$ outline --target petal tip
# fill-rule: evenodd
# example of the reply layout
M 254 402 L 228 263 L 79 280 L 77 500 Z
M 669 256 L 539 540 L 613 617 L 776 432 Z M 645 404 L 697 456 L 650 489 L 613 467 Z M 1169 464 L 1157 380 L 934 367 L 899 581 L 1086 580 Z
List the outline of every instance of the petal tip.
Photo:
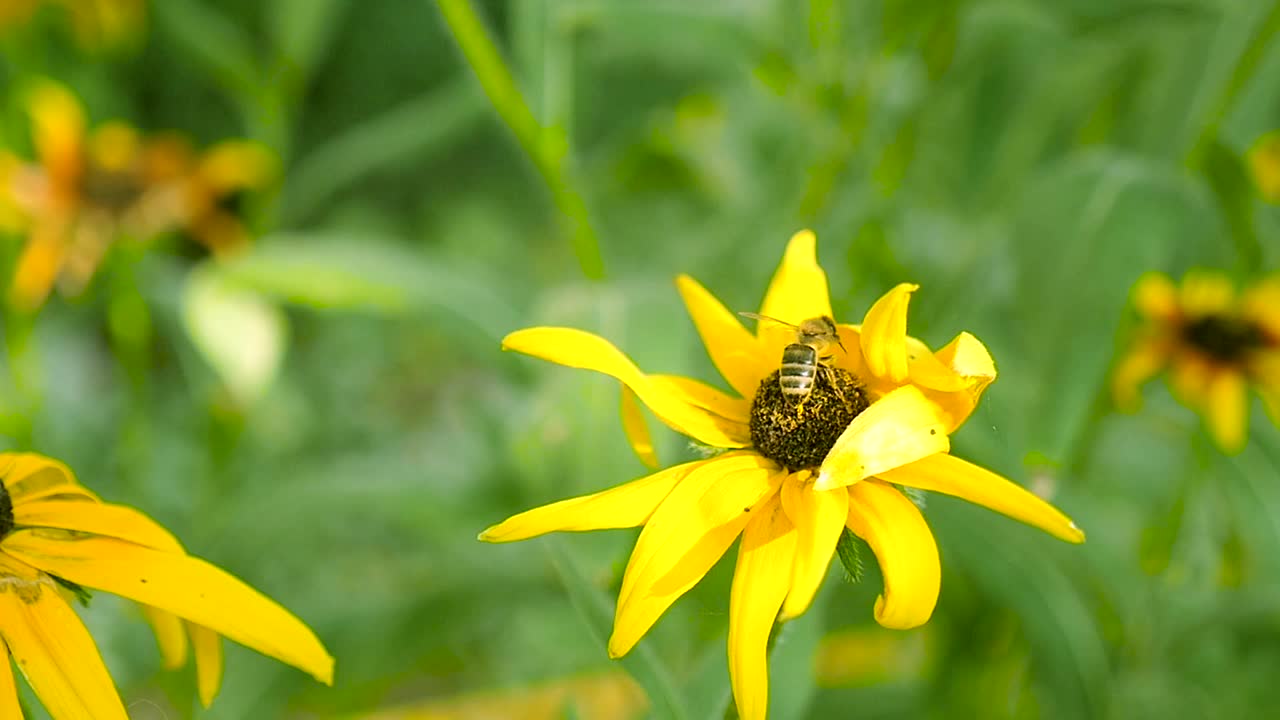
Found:
M 1083 544 L 1086 540 L 1086 533 L 1072 521 L 1069 524 L 1070 538 L 1069 536 L 1068 541 L 1076 544 Z

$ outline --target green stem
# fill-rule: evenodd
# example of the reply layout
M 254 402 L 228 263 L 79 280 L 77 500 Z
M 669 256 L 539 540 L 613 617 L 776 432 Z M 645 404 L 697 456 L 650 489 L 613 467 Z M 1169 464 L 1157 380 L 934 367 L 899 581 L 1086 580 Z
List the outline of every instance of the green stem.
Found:
M 555 205 L 571 224 L 573 248 L 583 272 L 589 277 L 601 278 L 604 272 L 596 235 L 590 222 L 585 202 L 571 182 L 565 160 L 568 153 L 568 139 L 563 127 L 543 127 L 536 119 L 520 92 L 509 69 L 469 0 L 437 0 L 437 4 L 463 54 L 500 117 L 513 133 L 521 147 L 529 157 L 550 191 Z

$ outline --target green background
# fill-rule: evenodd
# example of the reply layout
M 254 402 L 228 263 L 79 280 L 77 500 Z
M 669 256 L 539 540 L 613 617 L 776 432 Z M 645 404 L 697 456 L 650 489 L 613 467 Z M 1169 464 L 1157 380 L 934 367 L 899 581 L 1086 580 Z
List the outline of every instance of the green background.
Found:
M 882 582 L 873 564 L 861 584 L 844 583 L 835 567 L 813 611 L 784 632 L 772 662 L 772 718 L 1266 718 L 1280 677 L 1280 435 L 1255 402 L 1248 448 L 1225 458 L 1158 382 L 1136 416 L 1112 411 L 1105 377 L 1134 325 L 1127 293 L 1143 271 L 1217 267 L 1244 282 L 1280 265 L 1280 213 L 1256 198 L 1240 160 L 1254 138 L 1280 125 L 1280 4 L 1223 0 L 740 2 L 517 1 L 476 5 L 527 102 L 534 123 L 513 134 L 476 79 L 437 4 L 423 0 L 166 0 L 152 4 L 137 37 L 104 51 L 79 48 L 56 9 L 4 34 L 0 78 L 4 145 L 28 152 L 22 88 L 39 76 L 69 84 L 96 121 L 119 117 L 145 130 L 177 129 L 203 144 L 240 136 L 267 143 L 282 159 L 282 182 L 244 205 L 257 239 L 249 255 L 217 263 L 180 237 L 114 251 L 85 295 L 53 298 L 33 319 L 6 314 L 0 377 L 0 446 L 59 457 L 106 500 L 136 505 L 176 532 L 189 548 L 262 589 L 310 623 L 339 661 L 334 688 L 230 644 L 224 691 L 210 711 L 197 709 L 192 672 L 164 673 L 150 633 L 129 604 L 99 593 L 84 616 L 136 717 L 348 717 L 462 695 L 476 697 L 618 667 L 604 652 L 616 586 L 635 532 L 622 530 L 487 547 L 475 533 L 513 512 L 643 475 L 620 430 L 616 381 L 499 351 L 505 332 L 544 323 L 598 331 L 648 370 L 717 379 L 671 282 L 689 272 L 733 309 L 755 310 L 790 234 L 815 229 L 838 320 L 856 323 L 872 301 L 898 281 L 918 282 L 909 329 L 935 347 L 966 329 L 987 343 L 1002 373 L 954 442 L 955 452 L 1046 494 L 1090 534 L 1075 547 L 977 507 L 929 496 L 925 512 L 938 537 L 945 575 L 934 620 L 911 634 L 875 630 L 871 609 Z M 731 558 L 671 610 L 623 666 L 646 688 L 656 717 L 723 718 L 727 691 L 724 645 Z M 264 390 L 242 394 L 190 333 L 192 287 L 250 291 L 281 310 L 282 365 Z M 811 658 L 824 635 L 853 629 L 870 644 L 873 670 L 819 688 Z M 694 456 L 686 441 L 651 420 L 664 464 Z M 0 240 L 0 269 L 10 274 L 22 238 Z

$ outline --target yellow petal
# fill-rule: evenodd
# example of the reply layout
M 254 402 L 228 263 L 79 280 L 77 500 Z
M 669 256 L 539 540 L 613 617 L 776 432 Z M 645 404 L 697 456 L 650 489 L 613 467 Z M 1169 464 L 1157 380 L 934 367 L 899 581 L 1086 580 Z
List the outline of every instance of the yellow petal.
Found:
M 749 436 L 749 417 L 751 400 L 733 397 L 697 380 L 681 376 L 658 374 L 651 374 L 648 378 L 655 386 L 680 397 L 684 401 L 718 417 L 724 423 L 724 427 L 731 428 L 733 433 L 741 433 Z
M 682 479 L 692 471 L 713 461 L 702 460 L 679 465 L 598 493 L 564 500 L 523 512 L 485 530 L 480 534 L 479 539 L 488 542 L 510 542 L 527 539 L 551 532 L 625 528 L 644 524 L 662 501 Z
M 1065 515 L 1048 503 L 1020 486 L 989 470 L 947 454 L 938 454 L 877 475 L 882 479 L 895 484 L 951 495 L 988 508 L 1038 528 L 1065 541 L 1079 543 L 1084 541 L 1084 533 Z
M 908 363 L 906 343 L 907 313 L 910 296 L 920 286 L 903 282 L 885 294 L 868 310 L 861 327 L 861 349 L 868 368 L 873 375 L 896 383 L 906 380 L 908 373 Z
M 1198 353 L 1194 352 L 1181 352 L 1171 360 L 1170 367 L 1170 385 L 1176 397 L 1185 404 L 1194 408 L 1201 409 L 1205 407 L 1208 388 L 1215 368 Z
M 1280 132 L 1272 131 L 1259 138 L 1248 152 L 1247 157 L 1253 178 L 1264 200 L 1273 204 L 1280 204 Z
M 775 495 L 765 504 L 746 526 L 739 552 L 731 591 L 728 648 L 729 671 L 740 720 L 764 720 L 768 707 L 767 645 L 769 636 L 791 582 L 793 557 L 796 553 L 796 532 Z
M 15 506 L 40 499 L 58 496 L 77 497 L 87 500 L 98 500 L 95 495 L 77 483 L 69 468 L 61 462 L 33 453 L 0 453 L 0 479 L 8 490 Z
M 188 648 L 187 632 L 182 621 L 174 615 L 147 605 L 142 605 L 141 608 L 145 618 L 151 626 L 156 637 L 161 654 L 163 666 L 169 670 L 176 670 L 186 663 Z
M 220 195 L 264 186 L 276 173 L 276 159 L 264 146 L 250 141 L 233 140 L 220 142 L 205 152 L 200 162 L 200 176 L 212 192 Z
M 816 258 L 816 237 L 812 231 L 802 230 L 791 237 L 781 263 L 774 275 L 761 306 L 760 314 L 795 325 L 807 319 L 822 316 L 832 317 L 827 278 Z M 766 359 L 772 359 L 794 336 L 794 330 L 764 320 L 757 326 L 757 337 L 763 340 Z
M 936 358 L 964 380 L 964 387 L 949 393 L 944 389 L 925 389 L 926 396 L 942 409 L 946 417 L 947 433 L 952 433 L 966 421 L 976 407 L 986 389 L 997 377 L 997 372 L 993 359 L 983 343 L 970 333 L 962 332 L 936 353 Z
M 1163 369 L 1170 357 L 1166 344 L 1153 338 L 1138 339 L 1126 354 L 1121 358 L 1112 374 L 1112 394 L 1118 408 L 1127 411 L 1136 410 L 1140 403 L 1139 387 Z
M 744 328 L 736 316 L 725 308 L 716 298 L 694 279 L 686 275 L 677 277 L 677 287 L 713 363 L 728 383 L 744 398 L 752 398 L 761 380 L 775 369 L 754 335 Z
M 933 454 L 947 452 L 949 448 L 945 419 L 938 407 L 913 386 L 907 385 L 894 390 L 872 404 L 854 419 L 837 440 L 821 466 L 815 485 L 815 490 L 825 490 L 854 484 L 866 478 Z
M 848 514 L 848 492 L 844 487 L 826 491 L 818 491 L 813 488 L 809 472 L 790 476 L 782 487 L 781 500 L 787 515 L 796 529 L 796 548 L 793 572 L 789 583 L 790 589 L 782 609 L 781 620 L 788 620 L 803 614 L 808 608 L 827 574 L 834 551 Z
M 0 717 L 22 720 L 23 716 L 18 700 L 16 685 L 12 671 L 9 651 L 4 643 L 0 641 Z
M 178 540 L 160 525 L 135 509 L 119 505 L 61 500 L 46 500 L 20 503 L 14 510 L 15 525 L 19 527 L 40 527 L 64 529 L 118 538 L 168 552 L 184 553 Z
M 32 122 L 33 140 L 42 165 L 57 189 L 63 191 L 78 177 L 82 166 L 82 144 L 85 128 L 85 122 L 80 103 L 65 87 L 52 83 L 41 83 L 33 89 L 28 99 L 28 107 Z
M 681 397 L 665 390 L 663 386 L 654 383 L 614 346 L 598 336 L 571 328 L 538 327 L 517 331 L 504 338 L 502 347 L 563 365 L 592 370 L 612 376 L 631 388 L 644 403 L 662 420 L 675 430 L 713 447 L 730 448 L 744 447 L 750 444 L 749 434 L 740 436 L 741 427 L 688 403 Z
M 1132 294 L 1133 304 L 1140 314 L 1149 319 L 1166 321 L 1176 319 L 1181 313 L 1177 289 L 1171 279 L 1163 273 L 1149 272 L 1140 277 L 1133 287 Z
M 671 604 L 699 581 L 724 553 L 746 524 L 752 512 L 777 491 L 784 475 L 773 468 L 770 462 L 754 454 L 718 458 L 689 474 L 660 505 L 646 524 L 631 555 L 622 583 L 616 610 L 614 630 L 608 646 L 610 657 L 619 657 L 627 653 Z
M 1243 315 L 1260 325 L 1273 336 L 1280 337 L 1280 275 L 1272 275 L 1257 283 L 1246 292 L 1242 299 Z
M 659 463 L 651 436 L 638 400 L 634 392 L 624 384 L 621 388 L 620 411 L 624 431 L 629 443 L 643 464 L 651 468 L 657 468 Z
M 62 232 L 65 228 L 53 218 L 45 217 L 36 223 L 18 259 L 9 293 L 10 302 L 21 311 L 30 312 L 39 308 L 47 298 L 64 266 L 67 253 L 67 241 Z
M 930 350 L 926 344 L 914 337 L 906 336 L 905 343 L 909 381 L 922 388 L 946 392 L 955 392 L 968 388 L 970 382 L 942 361 Z
M 224 666 L 221 639 L 217 633 L 198 624 L 187 622 L 186 626 L 190 634 L 196 663 L 198 693 L 202 705 L 206 708 L 210 707 L 220 688 Z
M 0 635 L 19 668 L 49 714 L 59 720 L 127 720 L 127 716 L 112 680 L 90 635 L 76 614 L 61 597 L 53 581 L 36 573 L 32 569 L 0 556 Z
M 1188 271 L 1183 279 L 1179 294 L 1179 303 L 1183 314 L 1192 318 L 1229 311 L 1233 303 L 1235 292 L 1231 280 L 1222 272 L 1204 269 Z
M 1229 453 L 1238 452 L 1244 445 L 1247 430 L 1248 408 L 1245 379 L 1242 374 L 1233 370 L 1223 370 L 1214 374 L 1207 388 L 1205 411 L 1205 417 L 1209 431 L 1220 448 Z
M 326 684 L 332 683 L 333 660 L 313 632 L 285 609 L 222 570 L 202 560 L 179 554 L 163 552 L 111 538 L 95 537 L 66 541 L 41 537 L 38 530 L 21 530 L 9 535 L 0 545 L 5 552 L 41 570 L 84 586 L 99 589 L 159 608 L 211 629 L 250 648 L 304 670 Z
M 876 555 L 884 580 L 884 593 L 878 598 L 875 608 L 876 621 L 885 627 L 897 629 L 911 629 L 927 622 L 935 606 L 940 586 L 940 563 L 935 540 L 925 520 L 915 505 L 897 490 L 881 482 L 871 480 L 849 487 L 848 528 L 866 541 Z

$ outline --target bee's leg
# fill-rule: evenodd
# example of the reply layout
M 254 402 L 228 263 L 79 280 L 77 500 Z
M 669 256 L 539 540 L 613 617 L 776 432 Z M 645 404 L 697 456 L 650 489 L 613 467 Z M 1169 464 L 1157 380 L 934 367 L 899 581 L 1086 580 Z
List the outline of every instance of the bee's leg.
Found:
M 825 373 L 828 385 L 835 393 L 839 398 L 842 403 L 848 404 L 849 400 L 845 396 L 842 390 L 835 380 L 836 374 L 832 367 L 825 365 L 820 365 L 820 373 Z

